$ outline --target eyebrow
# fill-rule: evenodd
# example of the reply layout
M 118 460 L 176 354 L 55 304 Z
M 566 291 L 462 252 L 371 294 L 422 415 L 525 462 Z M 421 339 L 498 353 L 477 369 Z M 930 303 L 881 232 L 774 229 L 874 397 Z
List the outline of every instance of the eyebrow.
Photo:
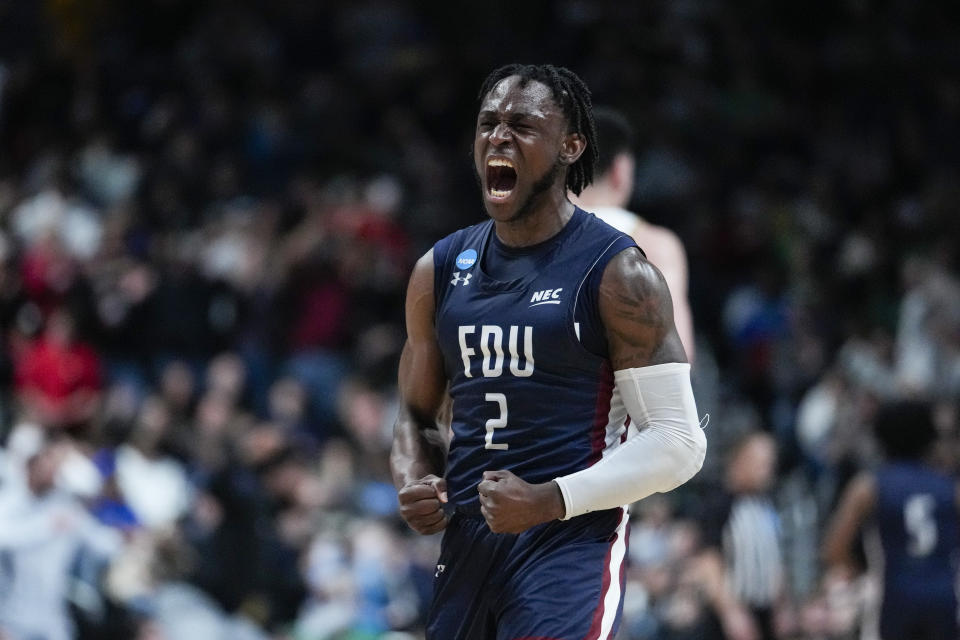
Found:
M 546 119 L 545 115 L 526 112 L 513 112 L 506 117 L 509 121 L 513 122 L 525 119 L 540 120 Z M 485 109 L 478 112 L 478 119 L 486 117 L 499 117 L 499 112 L 494 110 Z

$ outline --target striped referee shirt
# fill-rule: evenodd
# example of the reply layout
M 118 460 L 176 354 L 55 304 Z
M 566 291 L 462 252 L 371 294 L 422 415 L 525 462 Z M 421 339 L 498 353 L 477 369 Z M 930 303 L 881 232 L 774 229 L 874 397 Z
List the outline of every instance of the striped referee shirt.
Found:
M 783 583 L 783 560 L 781 550 L 779 517 L 772 502 L 767 496 L 740 496 L 734 498 L 726 522 L 723 527 L 722 541 L 731 589 L 745 603 L 752 607 L 768 607 L 774 603 Z

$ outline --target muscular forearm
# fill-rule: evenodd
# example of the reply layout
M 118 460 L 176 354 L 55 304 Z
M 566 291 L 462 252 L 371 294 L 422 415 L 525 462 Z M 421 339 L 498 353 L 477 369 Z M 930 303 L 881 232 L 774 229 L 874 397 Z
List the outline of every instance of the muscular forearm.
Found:
M 398 489 L 431 474 L 439 476 L 443 476 L 446 451 L 446 442 L 435 424 L 430 424 L 425 420 L 416 418 L 404 409 L 398 418 L 394 431 L 394 436 L 390 459 L 391 471 L 394 484 Z
M 412 419 L 409 411 L 402 410 L 396 425 L 393 447 L 391 453 L 391 470 L 397 491 L 401 517 L 417 532 L 426 535 L 437 533 L 446 527 L 448 517 L 442 507 L 448 500 L 445 480 L 442 476 L 444 463 L 445 441 L 431 421 Z

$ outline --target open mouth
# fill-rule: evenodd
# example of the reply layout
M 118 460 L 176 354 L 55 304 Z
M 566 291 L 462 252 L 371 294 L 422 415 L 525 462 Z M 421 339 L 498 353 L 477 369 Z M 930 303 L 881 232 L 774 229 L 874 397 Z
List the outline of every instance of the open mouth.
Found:
M 517 182 L 517 174 L 515 169 L 510 161 L 502 158 L 493 158 L 488 160 L 486 170 L 486 178 L 487 188 L 489 195 L 495 198 L 506 198 L 511 193 Z

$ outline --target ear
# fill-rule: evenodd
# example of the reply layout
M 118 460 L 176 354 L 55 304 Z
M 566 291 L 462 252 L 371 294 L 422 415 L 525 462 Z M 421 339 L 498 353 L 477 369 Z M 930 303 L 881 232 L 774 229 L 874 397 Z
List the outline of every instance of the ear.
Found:
M 576 162 L 586 149 L 587 143 L 584 137 L 578 133 L 570 133 L 565 136 L 562 144 L 559 159 L 565 165 L 571 165 Z
M 611 165 L 609 172 L 611 181 L 616 188 L 626 191 L 628 195 L 632 191 L 633 185 L 635 166 L 635 161 L 633 156 L 629 153 L 621 152 L 615 156 Z

